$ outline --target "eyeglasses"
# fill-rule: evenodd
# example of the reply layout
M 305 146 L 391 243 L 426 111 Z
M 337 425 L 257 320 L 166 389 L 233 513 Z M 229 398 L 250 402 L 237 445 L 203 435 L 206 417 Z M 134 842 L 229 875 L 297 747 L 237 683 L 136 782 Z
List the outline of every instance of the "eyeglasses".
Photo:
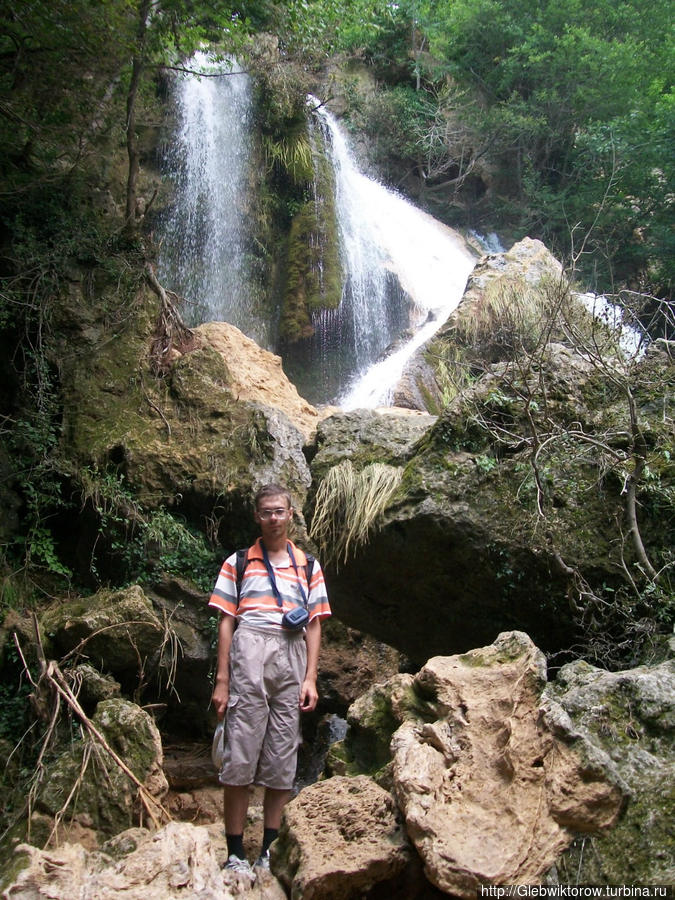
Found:
M 260 519 L 267 520 L 273 516 L 280 519 L 285 518 L 290 514 L 290 509 L 286 508 L 275 508 L 273 509 L 260 509 L 256 511 Z

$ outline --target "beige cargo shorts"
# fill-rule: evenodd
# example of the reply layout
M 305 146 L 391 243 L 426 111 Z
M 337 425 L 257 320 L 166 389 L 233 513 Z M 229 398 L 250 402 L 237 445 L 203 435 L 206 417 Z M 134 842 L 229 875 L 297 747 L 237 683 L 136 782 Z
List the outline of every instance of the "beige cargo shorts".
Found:
M 226 736 L 223 762 L 219 777 L 220 783 L 240 786 L 254 784 L 281 790 L 292 790 L 296 769 L 298 748 L 301 740 L 299 699 L 306 668 L 306 646 L 302 632 L 268 631 L 241 623 L 234 633 L 230 653 L 230 692 L 226 715 Z

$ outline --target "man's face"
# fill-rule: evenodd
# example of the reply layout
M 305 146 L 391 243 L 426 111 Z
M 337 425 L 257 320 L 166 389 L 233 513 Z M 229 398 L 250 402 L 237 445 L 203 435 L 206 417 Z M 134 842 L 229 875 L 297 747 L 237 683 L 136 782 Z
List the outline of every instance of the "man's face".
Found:
M 262 498 L 255 512 L 255 520 L 259 524 L 263 537 L 277 537 L 286 533 L 293 510 L 288 505 L 287 499 L 282 495 L 272 495 Z

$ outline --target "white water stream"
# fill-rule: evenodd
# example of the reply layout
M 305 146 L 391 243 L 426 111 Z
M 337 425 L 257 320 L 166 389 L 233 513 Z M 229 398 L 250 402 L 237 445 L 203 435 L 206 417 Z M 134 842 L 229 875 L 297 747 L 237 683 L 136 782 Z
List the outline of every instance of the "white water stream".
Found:
M 475 260 L 461 236 L 358 170 L 338 122 L 315 98 L 308 98 L 313 111 L 310 124 L 324 144 L 335 174 L 336 206 L 344 281 L 339 309 L 314 314 L 315 342 L 310 376 L 325 401 L 339 395 L 338 403 L 346 408 L 386 405 L 408 359 L 442 324 L 458 304 Z M 174 185 L 175 201 L 160 227 L 160 278 L 191 304 L 185 315 L 190 324 L 212 320 L 229 321 L 263 346 L 268 346 L 271 327 L 260 312 L 249 264 L 253 257 L 248 212 L 255 183 L 251 167 L 251 87 L 249 77 L 232 64 L 233 75 L 223 62 L 215 63 L 205 54 L 196 54 L 189 67 L 206 73 L 204 78 L 188 75 L 177 78 L 174 87 L 176 128 L 164 159 L 167 173 Z M 225 72 L 221 77 L 205 77 Z
M 213 320 L 229 321 L 263 344 L 268 326 L 256 318 L 247 263 L 247 209 L 250 184 L 251 85 L 249 76 L 241 71 L 237 62 L 214 62 L 206 53 L 197 53 L 190 62 L 190 69 L 206 73 L 202 78 L 186 74 L 177 78 L 174 87 L 176 125 L 165 160 L 169 178 L 174 182 L 175 196 L 171 214 L 161 225 L 160 274 L 166 284 L 185 298 L 191 306 L 186 316 L 191 323 Z
M 350 329 L 354 336 L 357 371 L 338 402 L 345 409 L 386 405 L 406 363 L 417 349 L 437 331 L 460 302 L 469 275 L 475 264 L 475 258 L 459 234 L 422 211 L 396 193 L 359 171 L 341 129 L 333 116 L 311 96 L 309 102 L 324 125 L 336 180 L 336 204 L 342 250 L 347 277 L 343 294 L 344 314 L 351 316 Z M 391 334 L 391 273 L 395 274 L 412 302 L 408 320 L 398 334 Z M 383 352 L 407 325 L 413 330 L 413 336 L 382 359 Z M 323 327 L 318 316 L 314 327 Z

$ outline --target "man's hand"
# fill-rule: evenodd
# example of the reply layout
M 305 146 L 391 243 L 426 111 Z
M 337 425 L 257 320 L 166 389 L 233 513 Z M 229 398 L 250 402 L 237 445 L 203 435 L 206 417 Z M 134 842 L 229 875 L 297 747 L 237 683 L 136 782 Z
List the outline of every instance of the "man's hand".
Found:
M 299 703 L 301 711 L 306 712 L 310 712 L 315 709 L 318 701 L 318 694 L 316 686 L 316 681 L 310 678 L 306 678 L 303 682 L 301 689 Z
M 224 718 L 229 698 L 229 684 L 216 682 L 212 696 L 212 701 L 217 715 L 218 721 Z
M 311 712 L 316 708 L 318 701 L 318 693 L 316 685 L 317 677 L 319 652 L 321 636 L 321 620 L 317 617 L 312 619 L 307 627 L 305 637 L 307 649 L 307 661 L 305 675 L 301 688 L 299 705 L 302 712 Z
M 229 657 L 231 644 L 235 626 L 234 616 L 223 614 L 219 623 L 217 669 L 214 688 L 212 696 L 212 701 L 219 720 L 224 717 L 229 699 Z

